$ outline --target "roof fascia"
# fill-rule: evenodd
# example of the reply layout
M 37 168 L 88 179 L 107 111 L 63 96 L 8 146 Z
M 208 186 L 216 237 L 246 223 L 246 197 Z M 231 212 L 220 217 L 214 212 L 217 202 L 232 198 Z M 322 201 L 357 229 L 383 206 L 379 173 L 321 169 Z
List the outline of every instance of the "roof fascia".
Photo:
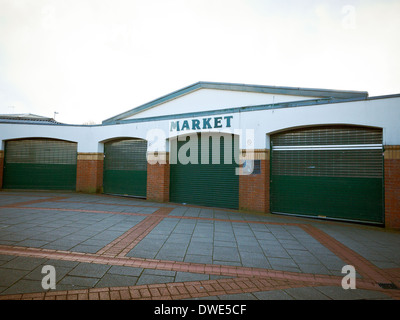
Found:
M 299 96 L 323 98 L 334 98 L 338 99 L 355 98 L 364 98 L 368 97 L 368 92 L 364 91 L 354 91 L 334 90 L 309 88 L 273 86 L 251 85 L 230 83 L 208 82 L 198 82 L 191 85 L 151 101 L 140 106 L 117 115 L 107 119 L 102 122 L 104 124 L 111 123 L 120 120 L 149 109 L 161 104 L 175 99 L 192 92 L 203 88 L 207 89 L 211 89 L 235 91 L 272 94 L 292 95 Z

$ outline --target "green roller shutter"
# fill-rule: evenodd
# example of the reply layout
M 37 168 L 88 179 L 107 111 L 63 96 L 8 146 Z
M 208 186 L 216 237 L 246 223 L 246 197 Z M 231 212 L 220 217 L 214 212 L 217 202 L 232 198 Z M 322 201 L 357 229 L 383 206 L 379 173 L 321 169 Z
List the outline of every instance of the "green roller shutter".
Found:
M 382 224 L 384 220 L 383 197 L 383 160 L 382 133 L 380 129 L 344 126 L 340 127 L 332 126 L 293 130 L 271 136 L 271 211 L 275 213 L 282 213 L 311 216 L 318 216 L 335 219 L 359 221 Z
M 171 143 L 171 157 L 176 157 L 175 161 L 171 161 L 170 168 L 170 201 L 172 202 L 192 204 L 204 206 L 228 208 L 238 209 L 238 203 L 239 177 L 236 173 L 237 164 L 235 158 L 238 154 L 238 146 L 237 142 L 235 143 L 233 135 L 216 135 L 205 134 L 201 135 L 191 136 L 191 143 L 188 136 L 185 141 L 176 141 Z M 178 155 L 183 155 L 192 160 L 188 163 Z
M 3 188 L 14 189 L 32 189 L 55 190 L 76 190 L 77 148 L 77 143 L 58 140 L 44 139 L 22 139 L 7 141 L 5 145 L 5 154 L 4 173 Z
M 138 139 L 126 139 L 105 143 L 104 149 L 105 159 L 104 157 L 103 189 L 104 193 L 111 194 L 127 195 L 141 197 L 146 197 L 147 177 L 147 141 Z

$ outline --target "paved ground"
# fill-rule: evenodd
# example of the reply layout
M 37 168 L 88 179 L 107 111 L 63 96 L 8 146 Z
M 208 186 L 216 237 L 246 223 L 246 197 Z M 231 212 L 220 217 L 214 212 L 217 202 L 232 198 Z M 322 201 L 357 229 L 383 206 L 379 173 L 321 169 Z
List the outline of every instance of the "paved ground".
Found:
M 272 215 L 259 215 L 227 210 L 168 204 L 159 204 L 136 199 L 103 195 L 49 192 L 4 192 L 0 193 L 0 299 L 228 299 L 247 300 L 283 299 L 298 300 L 340 299 L 400 299 L 400 284 L 400 232 L 390 231 L 375 227 Z M 352 265 L 357 270 L 356 289 L 344 290 L 341 285 L 344 275 L 341 271 L 344 265 Z M 42 289 L 42 280 L 45 275 L 41 270 L 47 264 L 56 269 L 56 289 Z

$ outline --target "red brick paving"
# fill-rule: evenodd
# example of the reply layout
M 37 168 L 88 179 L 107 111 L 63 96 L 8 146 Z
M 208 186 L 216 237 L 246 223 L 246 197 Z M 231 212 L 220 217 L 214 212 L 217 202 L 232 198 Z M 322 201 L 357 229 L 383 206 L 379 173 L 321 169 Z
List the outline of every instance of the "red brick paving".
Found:
M 318 279 L 311 281 L 304 281 L 285 279 L 276 279 L 253 277 L 236 277 L 238 278 L 171 283 L 120 287 L 98 288 L 62 291 L 52 291 L 41 293 L 31 293 L 0 296 L 0 300 L 32 300 L 36 299 L 45 300 L 71 300 L 75 299 L 82 300 L 128 300 L 132 299 L 139 300 L 174 300 L 190 298 L 207 297 L 211 296 L 274 290 L 281 290 L 290 288 L 309 287 L 316 286 L 335 285 L 335 282 L 318 281 Z M 382 290 L 371 283 L 367 283 L 359 282 L 357 287 L 361 289 L 383 291 L 387 293 L 395 290 Z
M 41 208 L 33 207 L 29 209 L 48 210 L 58 210 L 117 214 L 142 215 L 146 218 L 95 254 L 55 250 L 0 245 L 0 254 L 74 261 L 81 262 L 135 267 L 162 270 L 191 272 L 234 277 L 229 279 L 211 280 L 135 286 L 85 289 L 62 291 L 51 291 L 43 293 L 30 293 L 10 295 L 0 295 L 1 300 L 27 299 L 54 300 L 106 300 L 155 299 L 159 300 L 180 299 L 272 290 L 280 290 L 290 288 L 316 286 L 341 286 L 342 277 L 336 276 L 290 272 L 257 268 L 195 263 L 126 257 L 127 253 L 138 243 L 160 222 L 165 218 L 192 219 L 234 222 L 243 223 L 255 223 L 281 225 L 291 225 L 300 227 L 348 264 L 352 264 L 363 279 L 357 279 L 357 288 L 382 292 L 395 299 L 400 299 L 400 290 L 383 289 L 377 284 L 382 283 L 393 283 L 400 287 L 400 268 L 392 269 L 380 269 L 358 254 L 324 232 L 315 227 L 308 224 L 236 220 L 178 216 L 167 216 L 173 208 L 161 208 L 152 214 L 131 213 L 93 210 L 50 208 Z M 28 201 L 3 206 L 24 209 L 30 208 L 19 206 L 47 202 L 65 201 L 66 197 L 53 197 L 36 200 Z
M 355 267 L 358 273 L 362 275 L 363 277 L 372 279 L 377 282 L 382 283 L 389 283 L 391 282 L 385 271 L 382 271 L 366 259 L 354 251 L 345 246 L 341 243 L 332 237 L 317 228 L 310 225 L 302 225 L 301 227 L 317 240 L 334 253 L 344 261 L 351 265 Z
M 139 223 L 119 237 L 113 241 L 97 252 L 97 254 L 111 256 L 116 256 L 123 257 L 131 250 L 147 235 L 174 209 L 172 208 L 162 208 L 151 214 Z
M 47 198 L 32 200 L 27 201 L 19 202 L 4 206 L 0 206 L 3 207 L 17 207 L 34 204 L 45 202 L 52 202 L 60 200 L 64 200 L 68 198 L 66 197 L 50 197 L 52 198 Z

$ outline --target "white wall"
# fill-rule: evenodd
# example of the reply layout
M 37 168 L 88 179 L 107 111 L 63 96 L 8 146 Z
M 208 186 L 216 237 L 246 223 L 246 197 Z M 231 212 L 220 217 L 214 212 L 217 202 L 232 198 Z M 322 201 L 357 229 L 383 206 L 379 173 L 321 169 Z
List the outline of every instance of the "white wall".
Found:
M 383 144 L 388 145 L 400 145 L 400 98 L 393 98 L 389 99 L 381 99 L 365 101 L 341 103 L 319 105 L 300 107 L 276 109 L 268 111 L 260 111 L 252 112 L 252 116 L 247 116 L 243 113 L 240 125 L 256 129 L 256 138 L 257 148 L 269 147 L 269 142 L 266 137 L 264 141 L 260 141 L 264 133 L 269 134 L 290 128 L 312 125 L 329 124 L 345 124 L 370 126 L 383 128 Z
M 204 130 L 214 132 L 227 130 L 232 132 L 236 129 L 255 129 L 255 149 L 269 148 L 268 134 L 289 128 L 311 125 L 330 124 L 349 124 L 371 126 L 383 128 L 383 141 L 385 145 L 400 145 L 400 98 L 386 98 L 373 100 L 297 107 L 228 114 L 233 116 L 231 128 Z M 121 137 L 133 137 L 147 139 L 149 133 L 156 129 L 164 134 L 164 139 L 169 138 L 169 124 L 171 120 L 140 122 L 127 124 L 100 126 L 68 126 L 48 125 L 0 124 L 0 137 L 2 149 L 4 148 L 4 140 L 33 137 L 39 137 L 54 138 L 78 142 L 78 152 L 103 152 L 103 142 L 109 139 Z M 158 145 L 158 151 L 168 150 L 167 142 L 164 140 L 153 143 L 151 147 Z M 171 136 L 182 133 L 189 133 L 189 131 L 175 132 Z M 186 119 L 178 119 L 181 121 Z
M 207 89 L 203 88 L 185 95 L 173 100 L 126 118 L 127 119 L 133 119 L 165 115 L 176 114 L 223 109 L 244 106 L 269 104 L 283 102 L 306 100 L 318 98 L 316 97 L 309 97 L 290 95 L 269 94 L 265 93 L 243 92 L 225 90 Z

